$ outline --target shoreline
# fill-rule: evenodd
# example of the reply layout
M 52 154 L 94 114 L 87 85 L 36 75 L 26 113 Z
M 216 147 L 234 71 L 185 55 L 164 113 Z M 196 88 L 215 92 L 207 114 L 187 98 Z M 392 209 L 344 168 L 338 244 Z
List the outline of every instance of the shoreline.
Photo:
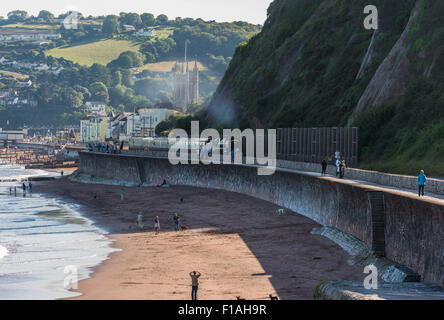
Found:
M 2 296 L 5 299 L 60 299 L 64 297 L 70 297 L 79 293 L 64 289 L 64 282 L 67 278 L 67 272 L 74 272 L 66 267 L 77 266 L 78 279 L 87 280 L 94 272 L 93 268 L 109 258 L 110 254 L 115 251 L 112 245 L 112 240 L 107 237 L 107 232 L 89 218 L 85 210 L 69 199 L 37 192 L 31 193 L 27 190 L 26 195 L 11 196 L 6 190 L 20 182 L 16 181 L 32 181 L 26 177 L 26 173 L 34 176 L 34 173 L 49 174 L 45 172 L 30 172 L 22 169 L 14 169 L 4 171 L 5 176 L 20 177 L 2 185 L 2 198 L 5 205 L 2 209 L 2 216 L 3 230 L 0 249 L 0 261 L 3 267 Z M 39 183 L 33 181 L 34 186 Z
M 312 299 L 316 285 L 325 280 L 343 280 L 362 281 L 362 271 L 360 267 L 347 265 L 348 254 L 327 238 L 309 234 L 320 225 L 300 215 L 289 213 L 281 217 L 276 214 L 277 206 L 258 199 L 226 191 L 179 186 L 169 188 L 127 187 L 78 183 L 64 177 L 58 180 L 36 182 L 35 192 L 80 205 L 82 215 L 90 220 L 99 228 L 107 232 L 106 237 L 112 240 L 111 248 L 123 250 L 110 253 L 106 260 L 91 269 L 90 278 L 80 281 L 76 291 L 82 295 L 69 299 L 90 299 L 94 300 L 111 299 L 190 300 L 190 281 L 188 273 L 196 269 L 202 273 L 201 282 L 198 295 L 200 299 L 234 300 L 237 296 L 253 300 L 268 299 L 269 294 L 277 295 L 282 299 Z M 183 223 L 190 229 L 178 232 L 173 231 L 172 214 L 178 211 Z M 161 234 L 155 237 L 151 221 L 156 214 L 161 218 Z M 139 211 L 143 212 L 146 229 L 141 232 L 136 229 L 135 220 Z M 120 191 L 123 187 L 125 191 L 125 200 L 120 202 Z M 178 201 L 182 196 L 184 203 Z

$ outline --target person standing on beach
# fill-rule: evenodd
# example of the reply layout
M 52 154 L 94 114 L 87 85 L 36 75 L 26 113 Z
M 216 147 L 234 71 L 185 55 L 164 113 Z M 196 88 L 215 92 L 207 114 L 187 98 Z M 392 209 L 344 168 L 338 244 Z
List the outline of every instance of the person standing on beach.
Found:
M 29 184 L 28 188 L 29 186 L 29 190 L 32 194 L 32 183 L 30 180 Z
M 137 222 L 136 220 L 138 226 L 142 231 L 144 227 L 143 219 L 143 217 L 142 213 L 139 213 L 137 218 Z
M 154 223 L 155 234 L 158 235 L 160 231 L 160 223 L 158 215 L 156 218 L 155 216 Z
M 26 193 L 26 186 L 24 182 L 23 181 L 22 187 L 23 193 Z
M 174 224 L 174 229 L 175 231 L 179 231 L 180 229 L 180 218 L 178 214 L 179 213 L 175 213 L 174 218 L 173 216 Z
M 418 182 L 419 192 L 418 190 L 419 197 L 423 196 L 424 198 L 424 192 L 425 186 L 427 179 L 426 174 L 425 176 L 424 170 L 421 170 L 419 175 L 418 178 Z
M 192 271 L 194 272 L 190 272 L 190 276 L 192 280 L 192 290 L 191 294 L 192 300 L 197 300 L 198 283 L 198 279 L 201 275 L 201 273 L 200 272 Z
M 121 189 L 121 193 L 120 191 L 121 197 L 121 201 L 125 200 L 124 199 L 124 189 Z

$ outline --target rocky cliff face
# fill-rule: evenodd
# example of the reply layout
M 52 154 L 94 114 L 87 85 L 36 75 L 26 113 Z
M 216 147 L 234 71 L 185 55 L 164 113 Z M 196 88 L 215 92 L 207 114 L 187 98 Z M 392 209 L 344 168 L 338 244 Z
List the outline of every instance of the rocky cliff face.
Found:
M 405 93 L 407 81 L 409 77 L 409 68 L 411 63 L 408 57 L 408 53 L 412 45 L 407 38 L 413 23 L 417 17 L 419 8 L 415 7 L 412 12 L 412 14 L 406 27 L 399 39 L 390 52 L 378 68 L 369 84 L 359 100 L 357 105 L 347 123 L 350 127 L 354 123 L 359 115 L 367 111 L 371 108 L 379 105 L 390 100 L 397 99 Z
M 435 167 L 429 157 L 440 157 L 444 161 L 444 98 L 443 93 L 444 41 L 444 3 L 439 0 L 373 0 L 379 12 L 379 28 L 376 32 L 363 27 L 364 16 L 363 9 L 369 2 L 362 0 L 276 0 L 270 6 L 267 20 L 261 33 L 239 46 L 229 67 L 209 107 L 207 119 L 212 126 L 263 127 L 342 126 L 353 125 L 361 127 L 361 162 L 385 164 L 373 169 L 396 170 L 394 162 L 404 161 L 406 166 L 402 171 L 409 172 L 417 169 L 418 162 L 436 173 L 444 176 L 444 168 Z M 411 167 L 406 165 L 415 159 Z

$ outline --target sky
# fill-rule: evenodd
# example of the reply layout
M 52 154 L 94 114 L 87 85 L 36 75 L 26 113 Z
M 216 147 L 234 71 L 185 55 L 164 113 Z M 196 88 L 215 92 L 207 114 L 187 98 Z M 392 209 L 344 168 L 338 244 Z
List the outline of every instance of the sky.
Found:
M 272 0 L 107 0 L 109 1 L 99 0 L 18 0 L 10 1 L 2 0 L 2 4 L 0 8 L 0 16 L 6 17 L 8 12 L 15 10 L 25 10 L 31 15 L 37 15 L 40 10 L 46 10 L 50 11 L 56 15 L 72 10 L 80 11 L 84 16 L 92 15 L 95 16 L 113 14 L 117 15 L 121 12 L 135 12 L 140 14 L 144 12 L 149 12 L 156 16 L 160 14 L 166 14 L 171 20 L 178 16 L 182 17 L 201 18 L 205 20 L 215 20 L 219 22 L 246 21 L 255 24 L 262 24 L 265 22 L 267 9 Z

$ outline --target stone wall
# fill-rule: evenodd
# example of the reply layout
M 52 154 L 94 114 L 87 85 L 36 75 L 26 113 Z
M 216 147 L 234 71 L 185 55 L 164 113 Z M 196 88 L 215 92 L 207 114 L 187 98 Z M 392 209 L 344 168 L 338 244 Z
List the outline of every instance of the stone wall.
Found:
M 80 158 L 79 174 L 85 174 L 109 180 L 140 183 L 151 186 L 161 184 L 164 179 L 171 184 L 221 189 L 245 194 L 269 201 L 303 215 L 325 226 L 336 228 L 365 242 L 370 250 L 372 243 L 372 216 L 369 206 L 368 189 L 349 183 L 284 169 L 279 169 L 273 176 L 257 176 L 257 167 L 238 165 L 182 165 L 172 166 L 167 159 L 119 155 L 81 153 Z M 442 284 L 444 271 L 444 206 L 432 203 L 413 197 L 404 197 L 389 191 L 384 193 L 385 203 L 385 232 L 386 254 L 388 258 L 405 265 L 422 275 L 426 281 Z

